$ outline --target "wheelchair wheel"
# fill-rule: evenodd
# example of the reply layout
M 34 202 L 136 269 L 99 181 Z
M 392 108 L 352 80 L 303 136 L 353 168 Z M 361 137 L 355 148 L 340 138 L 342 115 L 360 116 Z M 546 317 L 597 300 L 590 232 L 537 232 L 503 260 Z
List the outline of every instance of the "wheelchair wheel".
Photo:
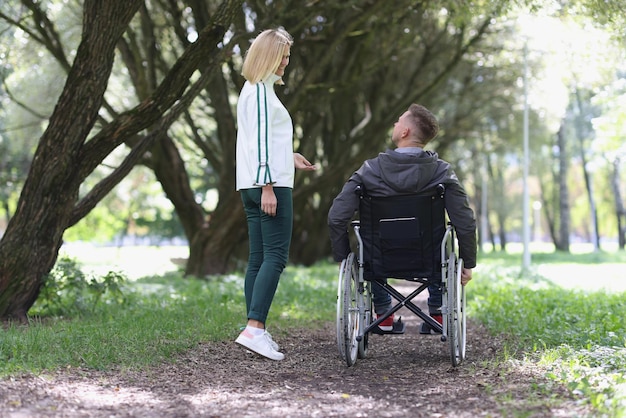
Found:
M 446 289 L 447 287 L 447 337 L 450 348 L 451 362 L 454 367 L 458 366 L 464 359 L 465 355 L 466 337 L 465 296 L 465 289 L 461 284 L 462 260 L 456 259 L 456 254 L 452 253 L 449 258 L 448 263 Z
M 372 321 L 372 317 L 373 307 L 371 287 L 372 286 L 370 281 L 366 281 L 363 286 L 363 291 L 361 295 L 363 303 L 359 305 L 364 307 L 363 312 L 359 315 L 361 315 L 361 325 L 359 330 L 367 328 Z M 369 333 L 364 335 L 359 343 L 358 348 L 358 358 L 364 359 L 366 356 L 368 348 L 368 339 Z
M 466 307 L 465 286 L 461 286 L 461 277 L 463 265 L 463 261 L 464 260 L 460 259 L 458 264 L 457 273 L 457 289 L 460 291 L 457 291 L 458 313 L 458 322 L 459 328 L 458 343 L 459 347 L 460 361 L 463 361 L 465 359 L 466 349 Z
M 359 349 L 359 342 L 356 340 L 360 327 L 361 318 L 359 314 L 358 302 L 360 296 L 358 290 L 358 271 L 353 252 L 342 262 L 338 284 L 337 307 L 337 340 L 339 352 L 341 356 L 346 362 L 348 366 L 352 366 L 356 361 Z
M 344 284 L 344 278 L 346 274 L 346 266 L 348 259 L 353 254 L 350 254 L 347 259 L 344 259 L 341 264 L 339 273 L 337 294 L 336 311 L 336 339 L 340 356 L 343 358 L 345 357 L 345 353 L 344 349 L 345 345 L 344 330 L 343 322 L 344 300 L 343 294 Z

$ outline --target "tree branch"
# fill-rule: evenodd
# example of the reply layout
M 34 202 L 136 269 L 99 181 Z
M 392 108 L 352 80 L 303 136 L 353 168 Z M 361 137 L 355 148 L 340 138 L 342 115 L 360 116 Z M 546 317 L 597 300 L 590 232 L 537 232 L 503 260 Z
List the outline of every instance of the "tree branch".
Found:
M 86 143 L 81 151 L 79 178 L 83 179 L 87 176 L 118 146 L 132 136 L 156 123 L 167 110 L 178 101 L 188 84 L 190 78 L 198 68 L 207 68 L 222 52 L 219 47 L 230 21 L 243 0 L 225 0 L 214 17 L 211 24 L 201 31 L 197 41 L 189 46 L 175 64 L 152 95 L 133 109 L 122 114 L 114 121 L 102 129 L 99 133 Z
M 216 58 L 211 63 L 209 67 L 205 69 L 199 78 L 165 115 L 149 134 L 139 141 L 131 150 L 124 160 L 111 174 L 101 181 L 83 198 L 79 201 L 72 212 L 69 226 L 74 225 L 89 213 L 115 186 L 121 182 L 132 169 L 143 157 L 146 152 L 152 147 L 154 143 L 167 134 L 168 129 L 178 118 L 182 114 L 186 111 L 192 102 L 202 91 L 208 84 L 213 76 L 212 71 L 219 64 L 221 60 Z

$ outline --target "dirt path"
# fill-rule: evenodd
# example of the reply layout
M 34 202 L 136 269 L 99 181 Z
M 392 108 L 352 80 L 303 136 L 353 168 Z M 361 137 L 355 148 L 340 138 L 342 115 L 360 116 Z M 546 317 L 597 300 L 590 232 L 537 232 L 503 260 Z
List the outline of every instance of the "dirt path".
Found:
M 26 376 L 0 381 L 0 417 L 23 417 L 483 417 L 517 416 L 532 417 L 577 417 L 589 415 L 589 411 L 569 398 L 566 391 L 543 378 L 543 371 L 516 367 L 512 364 L 505 369 L 495 367 L 492 361 L 502 344 L 487 335 L 486 330 L 475 324 L 468 324 L 468 360 L 455 370 L 451 368 L 446 345 L 436 336 L 419 336 L 417 318 L 406 316 L 407 334 L 387 336 L 371 335 L 368 356 L 349 369 L 339 358 L 332 324 L 313 332 L 298 330 L 289 335 L 274 330 L 274 337 L 287 357 L 282 363 L 262 359 L 230 342 L 204 343 L 168 364 L 141 371 L 98 371 L 78 369 L 69 369 L 43 376 Z

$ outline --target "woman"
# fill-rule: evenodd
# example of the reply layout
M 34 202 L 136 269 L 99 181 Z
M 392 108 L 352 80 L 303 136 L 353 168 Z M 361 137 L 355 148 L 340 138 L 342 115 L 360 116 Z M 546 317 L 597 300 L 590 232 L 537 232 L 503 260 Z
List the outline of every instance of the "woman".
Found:
M 246 81 L 241 91 L 237 107 L 237 189 L 240 193 L 247 219 L 249 239 L 249 257 L 244 286 L 248 323 L 246 327 L 236 339 L 236 343 L 272 360 L 282 360 L 284 356 L 265 328 L 266 319 L 282 272 L 287 262 L 291 238 L 293 217 L 292 194 L 295 169 L 316 170 L 315 166 L 300 154 L 293 152 L 293 127 L 290 115 L 274 92 L 274 84 L 283 85 L 282 77 L 289 62 L 290 49 L 294 39 L 283 29 L 270 29 L 264 31 L 254 40 L 245 56 L 242 73 Z

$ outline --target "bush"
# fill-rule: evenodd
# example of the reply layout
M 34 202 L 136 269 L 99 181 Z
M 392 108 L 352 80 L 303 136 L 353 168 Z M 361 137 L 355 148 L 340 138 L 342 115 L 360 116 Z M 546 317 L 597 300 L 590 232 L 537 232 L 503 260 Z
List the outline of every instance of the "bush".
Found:
M 127 280 L 123 274 L 111 271 L 99 278 L 86 275 L 77 261 L 68 257 L 60 257 L 55 266 L 45 279 L 38 298 L 29 313 L 41 317 L 55 316 L 60 317 L 72 317 L 94 312 L 98 305 L 103 303 L 110 304 L 123 304 L 127 302 L 127 298 L 123 291 L 123 286 Z

